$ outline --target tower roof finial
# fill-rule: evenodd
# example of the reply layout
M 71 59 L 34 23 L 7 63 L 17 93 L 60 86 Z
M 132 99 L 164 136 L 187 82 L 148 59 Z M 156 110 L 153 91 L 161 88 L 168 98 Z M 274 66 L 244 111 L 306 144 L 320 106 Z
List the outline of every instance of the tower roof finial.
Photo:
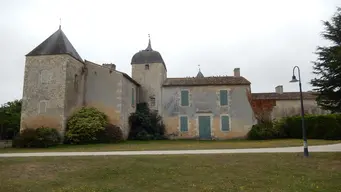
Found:
M 198 73 L 196 77 L 199 78 L 203 78 L 204 76 L 201 71 L 200 66 L 200 64 L 198 64 L 198 69 L 199 69 Z
M 148 51 L 152 51 L 153 50 L 151 46 L 151 43 L 150 34 L 148 34 L 149 42 L 148 43 L 148 47 L 145 49 Z
M 61 17 L 60 20 L 59 29 L 61 29 Z

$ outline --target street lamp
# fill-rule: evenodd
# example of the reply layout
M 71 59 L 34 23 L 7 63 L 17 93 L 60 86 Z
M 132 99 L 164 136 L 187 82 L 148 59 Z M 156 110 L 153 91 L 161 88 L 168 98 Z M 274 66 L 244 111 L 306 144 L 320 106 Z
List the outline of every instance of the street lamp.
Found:
M 300 68 L 297 66 L 296 65 L 293 69 L 292 81 L 291 79 L 290 83 L 300 82 L 299 83 L 300 98 L 301 108 L 301 116 L 302 128 L 304 144 L 304 156 L 307 157 L 309 156 L 307 140 L 305 124 L 304 123 L 304 109 L 303 102 L 302 87 L 301 83 Z M 298 75 L 299 79 L 297 79 L 295 75 L 295 71 L 296 67 L 298 71 Z

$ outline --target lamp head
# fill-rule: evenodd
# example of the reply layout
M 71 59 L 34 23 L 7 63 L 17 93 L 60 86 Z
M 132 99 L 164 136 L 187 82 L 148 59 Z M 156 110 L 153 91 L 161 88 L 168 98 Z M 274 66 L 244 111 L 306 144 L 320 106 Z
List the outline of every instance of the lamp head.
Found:
M 289 82 L 292 83 L 298 82 L 298 81 L 295 75 L 293 75 L 292 78 L 293 79 Z

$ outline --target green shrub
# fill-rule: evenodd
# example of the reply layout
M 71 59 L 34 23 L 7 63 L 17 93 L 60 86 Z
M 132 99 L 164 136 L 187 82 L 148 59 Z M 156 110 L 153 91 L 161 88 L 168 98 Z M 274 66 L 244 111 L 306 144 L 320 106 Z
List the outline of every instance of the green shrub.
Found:
M 21 113 L 22 101 L 20 100 L 13 100 L 15 101 L 8 102 L 0 106 L 0 141 L 1 139 L 8 140 L 12 140 L 18 133 L 19 135 Z
M 101 131 L 100 132 L 98 137 L 100 142 L 103 143 L 116 143 L 120 142 L 124 140 L 122 130 L 121 131 L 120 127 L 110 124 L 107 124 L 105 127 L 105 129 Z
M 41 128 L 36 129 L 37 136 L 37 140 L 38 139 L 36 143 L 37 147 L 49 147 L 59 145 L 61 141 L 61 137 L 59 133 L 56 129 L 50 128 L 41 127 Z
M 165 134 L 165 126 L 162 120 L 162 118 L 157 112 L 151 111 L 146 103 L 141 103 L 137 105 L 137 109 L 136 112 L 131 114 L 129 118 L 129 127 L 130 125 L 129 139 L 136 140 L 155 140 L 166 139 Z
M 52 128 L 48 128 L 42 127 L 41 128 L 33 129 L 26 129 L 21 132 L 13 141 L 12 145 L 14 146 L 12 147 L 25 148 L 45 148 L 58 145 L 61 141 L 61 137 L 57 130 Z
M 68 120 L 67 125 L 67 129 L 65 135 L 65 142 L 72 144 L 81 144 L 96 143 L 100 142 L 98 136 L 99 132 L 104 131 L 105 127 L 108 123 L 107 116 L 102 112 L 101 112 L 95 108 L 91 107 L 84 107 L 73 114 Z
M 341 114 L 329 114 L 327 115 L 308 115 L 304 117 L 305 126 L 307 133 L 307 139 L 341 139 Z M 280 126 L 284 129 L 287 134 L 289 138 L 302 138 L 302 122 L 300 116 L 296 116 L 294 117 L 290 117 L 283 119 L 283 124 Z
M 284 131 L 280 128 L 282 127 L 277 125 L 279 125 L 279 122 L 274 123 L 270 122 L 265 122 L 267 123 L 262 123 L 254 125 L 252 127 L 247 136 L 248 139 L 255 140 L 261 140 L 272 139 L 281 138 L 285 137 Z
M 35 129 L 24 129 L 20 134 L 15 137 L 12 143 L 13 148 L 14 147 L 21 148 L 26 148 L 35 147 L 35 143 L 37 140 L 37 133 Z
M 290 117 L 284 118 L 271 124 L 262 124 L 254 125 L 248 134 L 248 139 L 263 139 L 286 138 L 294 138 L 303 139 L 302 122 L 301 116 L 294 116 Z M 341 139 L 341 114 L 329 114 L 327 115 L 306 115 L 304 119 L 307 136 L 308 139 L 316 139 L 337 140 Z

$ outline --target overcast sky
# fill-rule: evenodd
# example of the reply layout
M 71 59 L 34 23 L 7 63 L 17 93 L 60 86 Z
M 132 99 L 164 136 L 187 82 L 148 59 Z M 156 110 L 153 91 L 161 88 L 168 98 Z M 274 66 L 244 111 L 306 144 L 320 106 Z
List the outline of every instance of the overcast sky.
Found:
M 336 6 L 341 6 L 341 1 L 335 0 L 210 0 L 203 1 L 199 0 L 122 0 L 118 1 L 108 0 L 0 0 L 0 104 L 15 99 L 20 99 L 22 95 L 25 55 L 58 29 L 61 17 L 62 29 L 83 59 L 89 60 L 99 64 L 106 63 L 115 63 L 118 70 L 131 74 L 131 57 L 138 51 L 146 48 L 148 40 L 148 33 L 151 33 L 152 47 L 161 53 L 168 70 L 168 77 L 175 77 L 196 76 L 199 63 L 204 76 L 223 75 L 233 75 L 233 69 L 237 67 L 241 68 L 241 75 L 251 81 L 252 92 L 273 92 L 276 85 L 284 85 L 284 91 L 298 91 L 298 85 L 288 83 L 291 77 L 293 66 L 298 65 L 301 69 L 303 89 L 309 91 L 312 87 L 307 83 L 313 78 L 311 61 L 315 60 L 316 56 L 314 52 L 317 46 L 327 44 L 320 36 L 323 29 L 322 20 L 329 20 L 336 10 Z

